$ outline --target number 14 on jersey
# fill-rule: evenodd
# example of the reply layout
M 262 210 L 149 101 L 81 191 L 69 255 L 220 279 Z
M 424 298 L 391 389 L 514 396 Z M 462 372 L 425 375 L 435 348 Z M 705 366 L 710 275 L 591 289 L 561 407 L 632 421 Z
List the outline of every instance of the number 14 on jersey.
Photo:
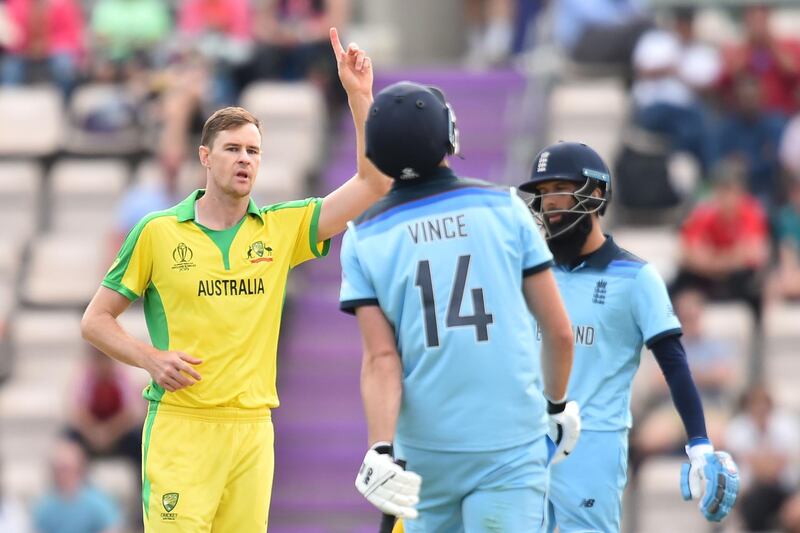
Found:
M 449 328 L 471 326 L 475 327 L 476 340 L 481 343 L 489 340 L 488 326 L 493 323 L 493 315 L 486 312 L 483 288 L 471 288 L 471 294 L 473 302 L 473 315 L 462 315 L 461 310 L 471 258 L 470 254 L 458 257 L 457 266 L 447 309 L 445 327 Z M 415 286 L 419 287 L 424 319 L 424 326 L 426 338 L 426 347 L 431 348 L 438 347 L 440 343 L 434 291 L 432 280 L 430 260 L 422 260 L 417 263 Z

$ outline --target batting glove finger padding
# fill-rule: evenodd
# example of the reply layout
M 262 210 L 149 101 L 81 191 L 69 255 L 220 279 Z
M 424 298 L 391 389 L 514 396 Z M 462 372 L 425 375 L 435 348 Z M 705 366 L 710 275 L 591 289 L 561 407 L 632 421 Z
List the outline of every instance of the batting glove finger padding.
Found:
M 373 448 L 367 452 L 355 481 L 356 488 L 367 500 L 381 511 L 401 518 L 414 519 L 418 514 L 415 507 L 418 502 L 422 479 L 418 474 L 404 470 L 395 463 L 391 455 L 387 453 L 379 453 Z
M 549 435 L 556 449 L 552 452 L 550 464 L 554 464 L 566 458 L 574 449 L 577 444 L 581 430 L 580 411 L 577 402 L 570 401 L 565 403 L 555 404 L 548 402 L 549 425 Z
M 728 452 L 714 452 L 710 445 L 704 445 L 702 453 L 693 452 L 692 448 L 688 450 L 691 462 L 682 464 L 681 479 L 681 489 L 683 500 L 699 499 L 699 507 L 701 512 L 708 521 L 719 522 L 729 514 L 735 502 L 739 488 L 739 478 L 737 466 Z

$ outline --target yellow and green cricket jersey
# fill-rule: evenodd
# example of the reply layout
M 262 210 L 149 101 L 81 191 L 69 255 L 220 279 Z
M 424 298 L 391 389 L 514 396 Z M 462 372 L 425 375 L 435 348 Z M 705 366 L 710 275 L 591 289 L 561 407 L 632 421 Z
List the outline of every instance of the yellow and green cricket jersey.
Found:
M 258 209 L 251 198 L 247 213 L 240 223 L 228 230 L 212 231 L 195 222 L 195 202 L 205 191 L 198 190 L 171 209 L 149 214 L 131 230 L 102 284 L 132 300 L 143 297 L 145 317 L 153 346 L 162 350 L 182 351 L 204 361 L 196 367 L 203 379 L 190 387 L 171 393 L 152 381 L 143 393 L 146 399 L 184 407 L 206 408 L 210 407 L 273 408 L 279 404 L 276 388 L 276 351 L 287 278 L 290 269 L 307 260 L 327 254 L 331 241 L 318 242 L 317 229 L 322 200 L 315 198 L 278 204 Z

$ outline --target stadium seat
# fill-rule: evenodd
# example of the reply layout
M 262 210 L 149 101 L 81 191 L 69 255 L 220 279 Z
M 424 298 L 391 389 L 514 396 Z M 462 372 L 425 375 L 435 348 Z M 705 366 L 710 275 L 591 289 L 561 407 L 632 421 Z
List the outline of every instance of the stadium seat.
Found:
M 69 104 L 64 149 L 70 153 L 86 155 L 129 155 L 139 153 L 143 149 L 141 129 L 138 122 L 138 104 L 135 98 L 119 85 L 98 83 L 79 86 L 73 93 Z
M 765 360 L 765 366 L 766 380 L 774 391 L 776 403 L 795 412 L 800 414 L 800 397 L 797 393 L 797 377 L 800 373 L 800 360 L 797 356 L 797 347 L 800 342 L 800 330 L 798 326 L 800 322 L 800 305 L 789 303 L 779 303 L 767 308 L 764 321 L 766 337 Z
M 60 160 L 52 167 L 50 176 L 56 202 L 66 201 L 106 201 L 116 198 L 126 185 L 128 180 L 128 170 L 126 165 L 122 160 L 112 158 L 102 159 L 90 159 L 70 158 Z
M 49 485 L 50 475 L 46 455 L 34 458 L 24 459 L 8 454 L 4 456 L 15 460 L 6 460 L 3 465 L 2 472 L 2 481 L 5 491 L 12 497 L 26 505 L 32 505 L 45 492 Z
M 80 323 L 81 315 L 79 311 L 33 310 L 25 310 L 19 312 L 13 321 L 11 333 L 15 343 L 19 349 L 40 348 L 44 351 L 56 349 L 65 349 L 78 347 L 82 343 L 80 331 Z
M 730 14 L 722 8 L 708 7 L 709 8 L 699 9 L 695 17 L 694 28 L 697 38 L 701 42 L 706 42 L 714 45 L 723 46 L 736 42 L 740 39 L 740 31 Z
M 632 253 L 653 264 L 661 276 L 668 282 L 673 278 L 676 272 L 679 246 L 679 237 L 675 229 L 668 227 L 656 227 L 639 229 L 630 227 L 623 227 L 615 230 L 613 234 L 615 242 Z
M 797 39 L 798 28 L 800 28 L 800 9 L 796 8 L 784 8 L 774 9 L 771 14 L 770 21 L 771 28 L 777 36 L 784 38 Z
M 15 377 L 0 390 L 0 409 L 3 413 L 2 420 L 4 430 L 13 433 L 26 433 L 29 437 L 46 432 L 48 428 L 57 425 L 64 415 L 64 400 L 67 396 L 67 387 L 69 383 L 67 379 L 55 380 L 43 379 L 40 374 L 38 381 L 21 381 Z
M 113 498 L 119 505 L 124 515 L 132 511 L 141 512 L 141 496 L 138 492 L 139 483 L 135 469 L 130 462 L 122 458 L 105 458 L 92 461 L 89 466 L 88 477 L 92 484 Z M 128 517 L 135 520 L 128 520 L 129 523 L 136 523 L 139 519 L 135 517 Z
M 35 229 L 38 221 L 40 195 L 42 187 L 42 172 L 40 164 L 31 161 L 0 161 L 0 218 L 0 227 L 5 228 L 0 236 L 0 240 L 23 240 L 31 235 Z
M 749 349 L 753 333 L 753 318 L 751 312 L 745 304 L 740 302 L 707 302 L 705 315 L 703 319 L 704 327 L 708 335 L 714 338 L 724 339 L 741 347 L 745 352 Z
M 311 83 L 259 82 L 248 85 L 241 96 L 241 105 L 251 111 L 262 123 L 262 146 L 263 152 L 262 165 L 268 166 L 276 162 L 297 167 L 301 173 L 298 177 L 305 179 L 307 173 L 314 171 L 321 163 L 323 136 L 326 130 L 327 112 L 323 96 L 319 90 Z
M 114 221 L 115 212 L 119 197 L 128 182 L 129 172 L 125 162 L 115 159 L 65 159 L 57 162 L 50 173 L 50 180 L 52 188 L 52 218 L 51 227 L 61 232 L 96 233 L 107 233 L 109 225 Z
M 205 185 L 205 170 L 196 159 L 191 158 L 183 164 L 179 172 L 178 178 L 178 194 L 182 198 L 198 188 L 203 188 Z M 144 159 L 137 167 L 134 173 L 132 185 L 135 186 L 155 184 L 164 179 L 163 171 L 158 162 L 154 159 Z
M 125 330 L 134 337 L 149 344 L 150 340 L 146 322 L 143 311 L 140 305 L 134 304 L 118 317 L 118 321 Z
M 32 87 L 0 87 L 0 118 L 0 156 L 22 156 L 39 157 L 52 155 L 59 149 L 62 138 L 64 117 L 63 112 L 62 96 L 55 88 L 48 86 L 36 86 Z
M 276 161 L 261 165 L 252 193 L 257 205 L 262 206 L 286 201 L 299 199 L 307 195 L 301 169 L 288 165 L 284 165 Z
M 708 531 L 709 527 L 697 508 L 697 502 L 683 502 L 680 492 L 680 475 L 683 458 L 667 457 L 657 457 L 648 460 L 643 464 L 639 473 L 637 503 L 637 531 L 649 533 L 673 533 L 677 531 L 692 532 Z
M 628 95 L 620 80 L 611 78 L 562 83 L 553 90 L 549 104 L 550 113 L 549 120 L 549 142 L 555 142 L 560 140 L 582 142 L 594 148 L 609 164 L 614 160 L 619 140 L 619 134 L 628 112 Z
M 767 308 L 765 316 L 765 322 L 766 335 L 770 340 L 793 342 L 796 346 L 800 341 L 800 313 L 800 304 L 794 303 L 779 303 Z
M 100 265 L 105 248 L 103 239 L 69 232 L 67 233 L 50 233 L 40 236 L 30 244 L 30 265 L 22 284 L 21 297 L 24 303 L 41 306 L 46 305 L 66 307 L 84 307 L 98 288 L 104 269 Z
M 21 256 L 22 245 L 21 241 L 13 235 L 4 235 L 0 240 L 0 287 L 14 284 L 18 275 L 21 261 Z

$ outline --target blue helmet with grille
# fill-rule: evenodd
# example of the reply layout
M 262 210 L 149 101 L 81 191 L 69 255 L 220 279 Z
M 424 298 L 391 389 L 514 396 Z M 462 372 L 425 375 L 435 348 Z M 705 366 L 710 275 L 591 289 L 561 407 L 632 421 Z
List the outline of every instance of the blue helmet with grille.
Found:
M 458 135 L 455 116 L 442 91 L 437 88 L 405 81 L 391 85 L 379 92 L 372 104 L 366 124 L 366 155 L 381 172 L 395 179 L 408 179 L 423 178 L 437 167 L 446 155 L 452 155 L 458 153 Z
M 531 195 L 529 206 L 537 220 L 544 229 L 548 239 L 564 234 L 578 224 L 583 217 L 593 214 L 603 215 L 611 198 L 612 184 L 609 169 L 598 153 L 584 143 L 570 142 L 558 142 L 543 149 L 536 156 L 529 179 L 519 185 L 519 189 Z M 573 196 L 574 204 L 570 208 L 549 212 L 549 214 L 580 214 L 570 226 L 558 228 L 558 234 L 551 234 L 551 230 L 542 212 L 542 199 L 550 195 Z M 576 190 L 569 192 L 540 193 L 539 185 L 551 181 L 568 181 L 576 184 Z M 592 193 L 599 188 L 601 195 L 597 196 Z

